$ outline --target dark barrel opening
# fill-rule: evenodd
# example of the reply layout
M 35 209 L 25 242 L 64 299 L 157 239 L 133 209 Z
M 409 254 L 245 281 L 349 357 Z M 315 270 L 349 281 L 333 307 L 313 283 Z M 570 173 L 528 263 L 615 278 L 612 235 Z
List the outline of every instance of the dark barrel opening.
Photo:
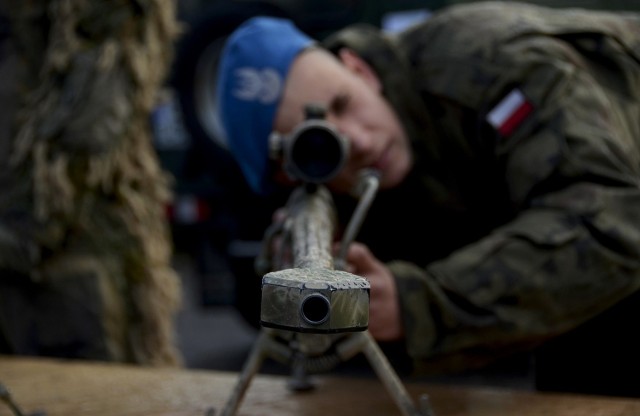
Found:
M 312 294 L 303 299 L 301 306 L 301 315 L 306 322 L 312 325 L 319 325 L 323 323 L 328 319 L 330 312 L 330 304 L 327 298 L 320 294 Z

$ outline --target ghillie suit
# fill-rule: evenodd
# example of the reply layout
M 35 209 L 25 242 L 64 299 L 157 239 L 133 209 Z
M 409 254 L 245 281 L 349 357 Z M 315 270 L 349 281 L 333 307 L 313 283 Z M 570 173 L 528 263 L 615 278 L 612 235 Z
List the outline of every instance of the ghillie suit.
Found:
M 107 360 L 154 365 L 174 365 L 181 362 L 173 341 L 173 319 L 180 302 L 179 278 L 169 264 L 172 252 L 164 208 L 170 196 L 169 179 L 160 168 L 151 142 L 148 118 L 172 58 L 172 43 L 178 33 L 174 0 L 40 0 L 15 3 L 9 11 L 12 43 L 3 42 L 5 52 L 10 45 L 19 59 L 12 60 L 16 80 L 3 79 L 5 96 L 13 97 L 11 133 L 0 140 L 0 352 Z

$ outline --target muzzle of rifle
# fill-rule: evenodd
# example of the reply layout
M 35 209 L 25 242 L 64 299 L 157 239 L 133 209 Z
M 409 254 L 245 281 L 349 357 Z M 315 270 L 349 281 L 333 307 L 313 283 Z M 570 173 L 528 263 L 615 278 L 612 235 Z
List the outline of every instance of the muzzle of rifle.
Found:
M 316 186 L 311 190 L 301 187 L 293 193 L 288 205 L 291 222 L 293 267 L 267 273 L 262 280 L 261 325 L 300 332 L 323 333 L 334 333 L 366 330 L 368 326 L 369 304 L 369 282 L 365 279 L 347 272 L 334 270 L 331 247 L 335 225 L 335 211 L 330 194 L 323 186 Z

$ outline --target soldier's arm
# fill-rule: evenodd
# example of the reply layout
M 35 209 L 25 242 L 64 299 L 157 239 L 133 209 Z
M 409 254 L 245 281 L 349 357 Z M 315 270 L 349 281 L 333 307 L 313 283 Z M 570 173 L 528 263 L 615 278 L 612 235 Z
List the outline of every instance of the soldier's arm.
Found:
M 495 103 L 517 87 L 532 105 L 533 111 L 497 144 L 496 152 L 505 163 L 505 174 L 512 202 L 519 207 L 519 214 L 511 221 L 480 240 L 423 269 L 399 262 L 388 265 L 396 277 L 407 345 L 410 355 L 419 359 L 465 351 L 468 357 L 494 356 L 500 348 L 511 349 L 521 346 L 530 346 L 578 326 L 640 288 L 640 176 L 638 122 L 632 112 L 638 109 L 640 70 L 621 53 L 610 59 L 605 69 L 575 53 L 562 42 L 546 39 L 537 44 L 526 43 L 511 45 L 512 55 L 531 57 L 516 69 L 513 80 L 501 80 L 507 88 L 495 91 Z M 594 77 L 596 67 L 602 78 L 597 82 Z M 522 80 L 520 85 L 509 81 Z

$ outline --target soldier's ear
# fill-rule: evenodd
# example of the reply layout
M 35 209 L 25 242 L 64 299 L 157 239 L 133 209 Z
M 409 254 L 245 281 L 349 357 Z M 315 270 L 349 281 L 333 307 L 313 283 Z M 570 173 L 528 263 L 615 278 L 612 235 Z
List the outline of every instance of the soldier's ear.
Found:
M 378 92 L 382 91 L 382 85 L 379 78 L 371 66 L 351 49 L 345 48 L 341 48 L 338 52 L 338 57 L 347 69 L 359 77 L 372 88 Z

